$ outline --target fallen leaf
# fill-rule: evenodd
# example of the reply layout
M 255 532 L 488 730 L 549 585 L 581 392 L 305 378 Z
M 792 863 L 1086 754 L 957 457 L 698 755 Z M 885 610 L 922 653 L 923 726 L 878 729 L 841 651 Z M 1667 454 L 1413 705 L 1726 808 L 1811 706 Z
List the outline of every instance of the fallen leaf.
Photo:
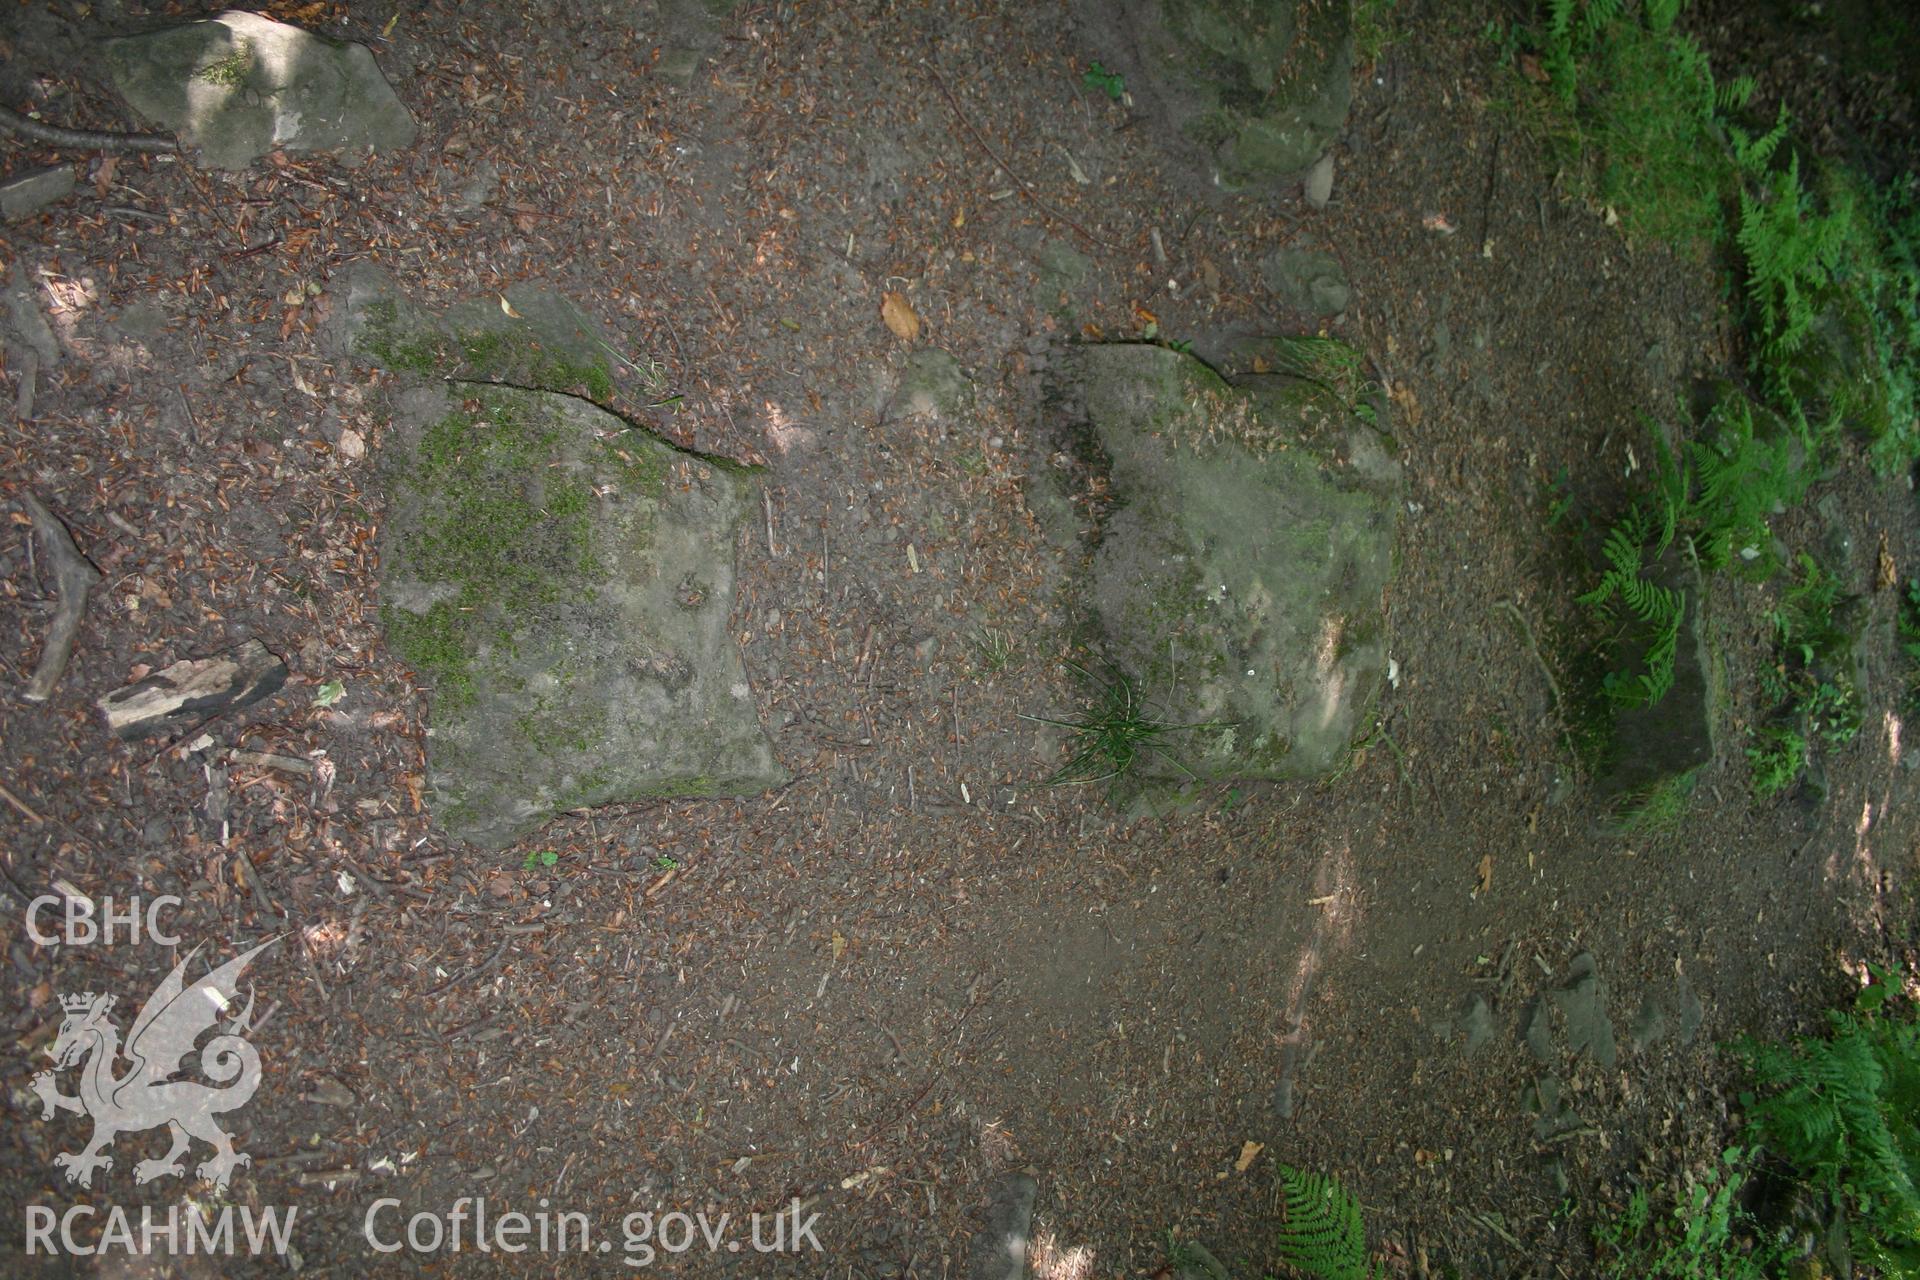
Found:
M 847 948 L 847 940 L 837 929 L 831 936 L 831 957 L 836 962 L 845 952 Z
M 1429 213 L 1423 217 L 1422 224 L 1425 229 L 1444 235 L 1454 234 L 1457 228 L 1446 215 L 1439 213 Z
M 1876 571 L 1874 581 L 1874 591 L 1879 592 L 1893 586 L 1898 580 L 1897 566 L 1890 552 L 1888 534 L 1881 530 L 1878 541 Z
M 904 295 L 897 292 L 888 291 L 883 293 L 881 308 L 881 316 L 888 329 L 897 337 L 911 343 L 919 334 L 922 322 Z
M 1409 428 L 1416 427 L 1420 424 L 1422 416 L 1421 407 L 1410 385 L 1403 383 L 1393 383 L 1388 395 L 1397 408 L 1401 417 Z
M 1484 893 L 1490 889 L 1493 873 L 1493 860 L 1491 854 L 1482 856 L 1477 871 L 1477 892 Z
M 1544 69 L 1538 56 L 1530 53 L 1520 55 L 1519 66 L 1522 75 L 1531 82 L 1538 84 L 1548 83 L 1551 77 Z
M 1244 1142 L 1240 1153 L 1235 1163 L 1235 1172 L 1243 1174 L 1264 1149 L 1264 1144 L 1249 1140 Z
M 349 460 L 366 457 L 367 452 L 367 442 L 365 437 L 351 427 L 348 427 L 340 433 L 340 456 Z
M 94 186 L 97 197 L 104 200 L 108 195 L 111 189 L 117 165 L 117 157 L 109 152 L 102 160 L 95 171 Z
M 510 318 L 523 318 L 513 307 L 504 295 L 499 295 L 499 304 L 503 313 Z

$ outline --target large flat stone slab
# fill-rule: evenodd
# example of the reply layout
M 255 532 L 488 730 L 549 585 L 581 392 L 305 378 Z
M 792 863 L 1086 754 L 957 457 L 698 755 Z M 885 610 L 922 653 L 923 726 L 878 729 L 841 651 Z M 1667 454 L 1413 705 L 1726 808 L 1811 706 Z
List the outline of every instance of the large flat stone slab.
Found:
M 239 170 L 274 150 L 380 150 L 411 146 L 418 129 L 364 46 L 327 38 L 245 11 L 228 11 L 213 18 L 106 41 L 104 58 L 116 88 L 139 114 L 177 135 L 214 168 Z
M 1350 104 L 1353 48 L 1350 0 L 1268 0 L 1254 5 L 1241 0 L 1074 0 L 1073 8 L 1089 51 L 1122 74 L 1139 110 L 1178 155 L 1198 164 L 1215 185 L 1231 190 L 1268 190 L 1297 181 L 1321 158 L 1342 128 Z
M 1073 348 L 1063 354 L 1053 379 L 1053 409 L 1088 435 L 1109 466 L 1115 508 L 1101 520 L 1088 589 L 1103 658 L 1145 698 L 1156 720 L 1184 727 L 1141 764 L 1150 776 L 1207 778 L 1316 778 L 1338 767 L 1369 722 L 1387 667 L 1383 596 L 1393 570 L 1400 472 L 1383 437 L 1325 384 L 1270 374 L 1228 381 L 1194 358 L 1159 346 L 1124 344 Z
M 661 797 L 750 794 L 785 781 L 757 715 L 741 659 L 726 624 L 733 596 L 735 535 L 757 481 L 741 468 L 679 450 L 578 397 L 480 383 L 453 382 L 406 391 L 395 408 L 398 440 L 386 465 L 391 501 L 382 583 L 387 641 L 429 687 L 429 782 L 435 823 L 450 834 L 487 847 L 508 845 L 560 810 Z

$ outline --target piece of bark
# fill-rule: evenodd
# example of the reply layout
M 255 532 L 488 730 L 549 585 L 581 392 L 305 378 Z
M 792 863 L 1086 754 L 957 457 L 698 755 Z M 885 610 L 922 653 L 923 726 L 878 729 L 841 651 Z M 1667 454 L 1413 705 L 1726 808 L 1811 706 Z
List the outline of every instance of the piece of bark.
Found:
M 100 698 L 97 704 L 110 728 L 119 738 L 128 739 L 177 730 L 260 701 L 281 689 L 289 673 L 285 662 L 268 651 L 257 639 L 251 639 L 236 648 L 210 658 L 180 661 L 145 679 Z
M 39 663 L 23 694 L 27 701 L 38 703 L 47 701 L 68 664 L 90 592 L 102 575 L 76 547 L 68 528 L 30 492 L 23 492 L 20 499 L 31 515 L 43 552 L 54 568 L 57 597 L 56 608 Z
M 226 756 L 230 762 L 240 766 L 265 768 L 303 776 L 312 776 L 312 763 L 304 759 L 275 754 L 232 748 Z

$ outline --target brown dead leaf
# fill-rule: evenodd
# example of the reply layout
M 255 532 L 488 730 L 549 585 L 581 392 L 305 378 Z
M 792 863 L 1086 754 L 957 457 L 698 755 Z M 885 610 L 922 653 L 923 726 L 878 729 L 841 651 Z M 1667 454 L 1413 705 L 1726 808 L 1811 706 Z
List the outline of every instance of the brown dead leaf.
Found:
M 1239 1155 L 1235 1162 L 1234 1168 L 1236 1173 L 1244 1173 L 1264 1149 L 1264 1144 L 1249 1140 L 1244 1142 Z
M 831 947 L 832 959 L 836 961 L 843 955 L 847 948 L 847 940 L 837 929 L 831 936 Z
M 1898 580 L 1897 567 L 1890 551 L 1888 536 L 1885 531 L 1880 531 L 1878 542 L 1874 590 L 1878 592 L 1893 586 Z
M 1410 428 L 1418 427 L 1422 418 L 1422 411 L 1416 396 L 1411 387 L 1404 383 L 1396 382 L 1391 386 L 1390 397 L 1405 425 Z
M 94 186 L 97 197 L 104 200 L 109 194 L 117 166 L 117 156 L 110 153 L 104 156 L 97 168 L 94 177 Z
M 1491 853 L 1482 856 L 1477 869 L 1477 892 L 1484 893 L 1490 889 L 1493 873 L 1493 859 Z
M 881 316 L 888 329 L 897 337 L 908 342 L 914 341 L 920 333 L 921 320 L 904 295 L 893 291 L 883 292 L 881 308 Z
M 1551 77 L 1544 69 L 1538 56 L 1530 53 L 1524 53 L 1519 60 L 1519 69 L 1522 75 L 1531 82 L 1538 84 L 1548 83 Z

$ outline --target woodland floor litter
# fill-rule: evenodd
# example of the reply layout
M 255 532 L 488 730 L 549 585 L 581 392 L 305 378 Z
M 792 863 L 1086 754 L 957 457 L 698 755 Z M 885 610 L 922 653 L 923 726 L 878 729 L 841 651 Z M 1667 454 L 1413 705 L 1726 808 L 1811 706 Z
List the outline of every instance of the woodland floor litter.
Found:
M 1914 780 L 1894 736 L 1893 592 L 1871 590 L 1878 539 L 1903 569 L 1920 562 L 1909 484 L 1845 466 L 1817 490 L 1850 540 L 1849 582 L 1874 612 L 1868 730 L 1831 763 L 1824 807 L 1753 803 L 1738 742 L 1723 745 L 1678 829 L 1651 838 L 1612 835 L 1566 752 L 1539 646 L 1571 629 L 1581 567 L 1547 515 L 1557 495 L 1605 492 L 1630 466 L 1635 414 L 1730 362 L 1712 269 L 1623 239 L 1554 189 L 1535 146 L 1488 105 L 1494 68 L 1477 11 L 1427 5 L 1358 85 L 1329 207 L 1193 191 L 1083 74 L 1057 5 L 743 4 L 684 88 L 664 77 L 652 5 L 308 5 L 299 21 L 370 45 L 423 131 L 411 151 L 357 163 L 288 155 L 231 176 L 148 155 L 89 160 L 75 197 L 5 234 L 2 265 L 35 281 L 64 353 L 39 379 L 34 418 L 0 430 L 8 499 L 31 487 L 106 575 L 51 703 L 0 702 L 0 839 L 15 889 L 183 899 L 168 927 L 225 955 L 282 935 L 255 965 L 265 1085 L 230 1125 L 254 1163 L 233 1178 L 234 1203 L 294 1206 L 304 1274 L 614 1275 L 610 1257 L 372 1254 L 361 1230 L 370 1203 L 581 1211 L 610 1236 L 630 1211 L 818 1212 L 819 1256 L 692 1251 L 669 1261 L 684 1273 L 944 1277 L 962 1272 L 997 1175 L 1027 1169 L 1039 1180 L 1035 1244 L 1047 1276 L 1157 1274 L 1171 1233 L 1205 1243 L 1239 1276 L 1269 1268 L 1274 1160 L 1342 1175 L 1395 1275 L 1582 1276 L 1591 1267 L 1587 1228 L 1635 1171 L 1717 1154 L 1724 1038 L 1805 1030 L 1848 984 L 1839 962 L 1910 942 Z M 671 404 L 625 365 L 612 407 L 684 446 L 769 466 L 765 507 L 740 541 L 735 635 L 789 784 L 767 795 L 573 813 L 500 857 L 444 846 L 421 808 L 426 697 L 379 639 L 381 375 L 327 345 L 327 284 L 363 260 L 436 303 L 531 281 L 564 293 L 664 375 Z M 1033 368 L 1069 339 L 1308 332 L 1260 282 L 1263 256 L 1308 242 L 1339 256 L 1354 293 L 1339 332 L 1371 357 L 1408 479 L 1381 730 L 1331 783 L 1221 788 L 1181 817 L 1123 821 L 1092 788 L 1047 788 L 1060 737 L 1032 719 L 1075 710 L 1063 558 L 1026 506 L 1028 478 L 1067 464 L 1037 417 Z M 27 1085 L 59 1023 L 58 993 L 109 989 L 135 1007 L 175 959 L 156 945 L 38 948 L 8 910 L 6 1205 L 170 1203 L 125 1172 L 157 1135 L 125 1135 L 105 1189 L 69 1188 L 50 1161 L 84 1139 L 79 1117 L 42 1122 Z M 183 741 L 111 742 L 92 701 L 143 673 L 256 637 L 293 669 L 283 693 Z M 127 128 L 58 18 L 5 32 L 8 99 L 75 128 Z M 54 603 L 25 513 L 0 533 L 4 682 L 25 685 Z M 934 420 L 893 403 L 909 347 L 880 318 L 895 291 L 976 382 L 971 414 Z M 1760 588 L 1717 580 L 1710 603 L 1740 726 L 1762 711 L 1742 674 L 1771 661 Z M 1587 952 L 1621 1049 L 1611 1068 L 1568 1050 L 1563 1020 Z M 1680 980 L 1700 1001 L 1698 1035 L 1627 1043 L 1645 1001 L 1681 1011 Z M 1549 1074 L 1572 1122 L 1542 1135 L 1522 1095 Z M 1536 995 L 1550 1007 L 1551 1062 L 1536 1061 L 1520 1031 Z M 1829 536 L 1813 502 L 1778 522 L 1790 547 Z M 72 158 L 6 137 L 0 163 L 21 168 Z M 1085 256 L 1085 279 L 1063 285 L 1062 248 Z M 0 1242 L 22 1249 L 20 1213 L 7 1210 Z M 172 1275 L 238 1274 L 183 1258 Z

